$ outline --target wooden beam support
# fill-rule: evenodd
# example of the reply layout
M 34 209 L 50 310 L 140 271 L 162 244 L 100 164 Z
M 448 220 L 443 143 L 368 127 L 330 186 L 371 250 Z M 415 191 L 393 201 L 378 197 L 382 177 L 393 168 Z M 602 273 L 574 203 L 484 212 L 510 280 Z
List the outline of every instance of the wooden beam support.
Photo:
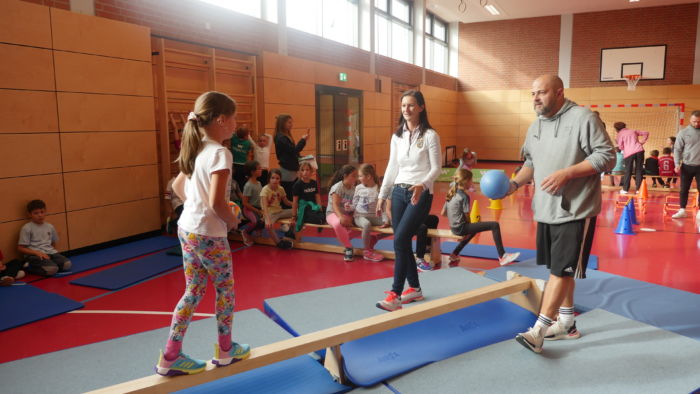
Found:
M 227 367 L 217 368 L 209 362 L 205 371 L 198 374 L 171 378 L 154 375 L 93 391 L 93 393 L 167 393 L 219 379 L 326 348 L 331 348 L 347 342 L 447 313 L 507 295 L 528 290 L 535 287 L 533 280 L 525 277 L 516 277 L 514 279 L 427 302 L 404 309 L 367 318 L 255 348 L 251 350 L 251 357 Z

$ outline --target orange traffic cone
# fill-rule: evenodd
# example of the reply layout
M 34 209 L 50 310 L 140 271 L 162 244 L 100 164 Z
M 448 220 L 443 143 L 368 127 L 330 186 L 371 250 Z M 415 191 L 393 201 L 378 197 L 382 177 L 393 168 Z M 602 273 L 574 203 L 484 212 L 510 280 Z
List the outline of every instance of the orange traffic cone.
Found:
M 470 213 L 470 222 L 472 223 L 476 223 L 481 221 L 481 218 L 479 208 L 478 200 L 474 200 L 472 206 Z
M 639 197 L 642 201 L 646 200 L 648 197 L 648 192 L 647 188 L 646 179 L 643 179 L 641 183 Z

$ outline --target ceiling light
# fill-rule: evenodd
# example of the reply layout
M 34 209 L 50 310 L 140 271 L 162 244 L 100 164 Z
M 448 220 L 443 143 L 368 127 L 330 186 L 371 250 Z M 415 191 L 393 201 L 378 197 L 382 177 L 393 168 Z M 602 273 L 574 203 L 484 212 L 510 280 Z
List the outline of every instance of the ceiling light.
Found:
M 490 4 L 488 4 L 483 7 L 491 14 L 494 15 L 500 15 L 500 13 L 496 7 Z
M 641 0 L 629 0 L 630 3 L 638 2 Z

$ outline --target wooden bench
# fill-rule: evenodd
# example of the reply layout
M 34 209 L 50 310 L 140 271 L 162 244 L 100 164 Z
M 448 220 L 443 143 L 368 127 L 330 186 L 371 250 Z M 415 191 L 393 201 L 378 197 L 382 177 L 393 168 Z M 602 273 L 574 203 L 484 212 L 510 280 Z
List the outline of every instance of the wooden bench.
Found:
M 341 348 L 342 344 L 351 341 L 427 319 L 501 297 L 509 296 L 509 300 L 533 312 L 538 313 L 545 281 L 524 277 L 509 271 L 508 280 L 465 292 L 426 302 L 407 308 L 374 316 L 270 344 L 253 348 L 249 358 L 219 369 L 209 361 L 205 370 L 199 374 L 168 377 L 153 375 L 93 391 L 92 393 L 167 393 L 191 387 L 320 350 L 327 349 L 325 365 L 329 372 L 343 384 L 346 380 L 343 374 Z

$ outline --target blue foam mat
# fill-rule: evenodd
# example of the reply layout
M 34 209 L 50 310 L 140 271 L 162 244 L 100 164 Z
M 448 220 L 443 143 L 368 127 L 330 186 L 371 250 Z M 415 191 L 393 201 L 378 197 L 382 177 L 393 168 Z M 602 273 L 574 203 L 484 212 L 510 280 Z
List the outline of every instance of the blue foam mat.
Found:
M 70 257 L 72 264 L 71 272 L 60 273 L 56 276 L 63 276 L 81 272 L 100 267 L 168 248 L 179 245 L 179 241 L 177 237 L 159 236 L 135 241 L 107 248 Z
M 57 294 L 48 292 L 28 284 L 4 287 L 0 287 L 0 331 L 6 330 L 12 328 L 84 307 L 82 303 L 70 299 Z
M 71 281 L 70 284 L 99 288 L 109 290 L 116 290 L 138 282 L 169 270 L 182 266 L 182 257 L 169 255 L 165 252 L 160 252 L 111 268 Z
M 253 393 L 268 394 L 275 393 L 304 394 L 315 393 L 320 394 L 343 393 L 349 391 L 350 387 L 335 383 L 328 372 L 320 363 L 305 355 L 252 370 L 176 392 L 189 394 L 202 393 Z
M 695 339 L 700 341 L 700 315 L 697 311 L 697 307 L 700 303 L 700 295 L 646 282 L 628 278 L 600 271 L 586 271 L 587 279 L 576 280 L 576 286 L 574 299 L 576 309 L 581 312 L 585 312 L 598 308 Z M 550 276 L 546 267 L 537 265 L 533 259 L 524 262 L 486 271 L 486 277 L 498 281 L 506 280 L 506 271 L 515 271 L 525 276 L 535 278 L 546 279 Z
M 465 245 L 460 254 L 462 256 L 498 260 L 498 254 L 494 245 L 470 244 Z M 531 249 L 505 247 L 506 251 L 512 253 L 517 252 L 521 253 L 516 262 L 521 261 L 528 260 L 536 257 L 536 251 Z M 333 237 L 304 236 L 302 241 L 322 244 L 341 245 L 337 239 Z M 381 239 L 376 243 L 375 248 L 378 250 L 393 251 L 393 240 Z M 441 252 L 444 254 L 450 254 L 457 245 L 457 242 L 447 241 L 441 243 Z M 592 254 L 589 259 L 588 268 L 594 270 L 598 270 L 598 257 Z M 351 239 L 354 248 L 363 248 L 364 246 L 361 239 Z M 413 240 L 413 245 L 414 251 L 416 246 Z
M 344 360 L 344 369 L 347 376 L 353 383 L 362 386 L 372 386 L 382 381 L 430 363 L 446 359 L 462 353 L 513 338 L 519 332 L 524 331 L 533 324 L 536 318 L 534 314 L 508 301 L 501 299 L 495 299 L 486 302 L 397 328 L 357 340 L 343 344 L 341 350 Z

